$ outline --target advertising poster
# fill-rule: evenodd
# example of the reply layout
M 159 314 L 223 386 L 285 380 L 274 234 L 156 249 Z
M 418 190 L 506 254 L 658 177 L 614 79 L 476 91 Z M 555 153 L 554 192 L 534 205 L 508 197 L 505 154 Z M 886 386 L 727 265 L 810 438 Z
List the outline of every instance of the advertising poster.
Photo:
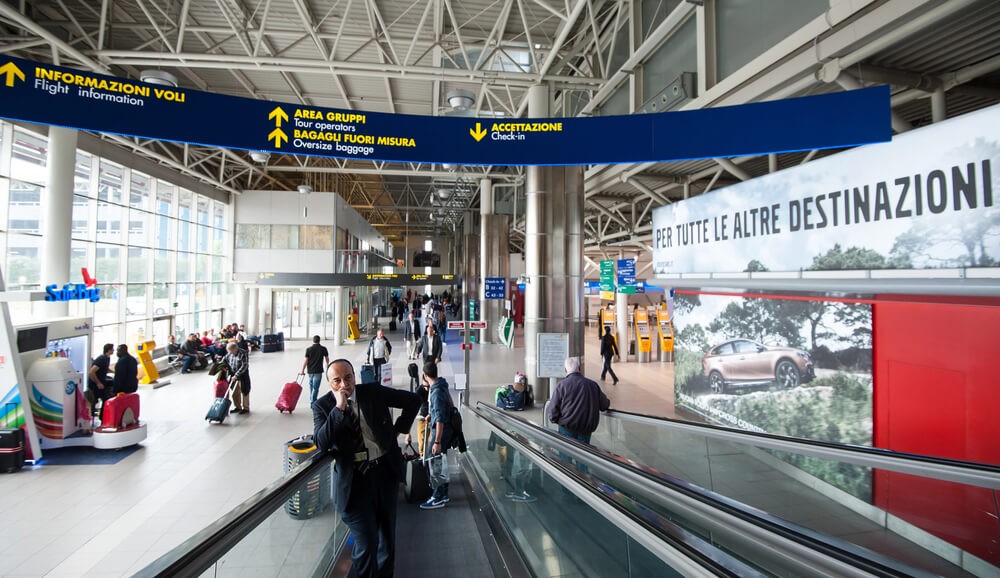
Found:
M 676 403 L 701 415 L 713 423 L 752 431 L 808 439 L 866 446 L 872 446 L 872 308 L 866 303 L 777 298 L 772 296 L 707 295 L 677 291 L 674 300 Z M 871 491 L 870 475 L 866 469 L 814 458 L 782 455 L 782 459 L 858 497 L 867 499 Z
M 825 266 L 826 256 L 844 261 L 842 269 L 926 269 L 996 267 L 1000 264 L 1000 137 L 1000 105 L 892 137 L 893 142 L 864 146 L 653 210 L 653 268 L 656 275 L 755 271 L 748 265 L 765 255 L 769 271 L 789 272 Z

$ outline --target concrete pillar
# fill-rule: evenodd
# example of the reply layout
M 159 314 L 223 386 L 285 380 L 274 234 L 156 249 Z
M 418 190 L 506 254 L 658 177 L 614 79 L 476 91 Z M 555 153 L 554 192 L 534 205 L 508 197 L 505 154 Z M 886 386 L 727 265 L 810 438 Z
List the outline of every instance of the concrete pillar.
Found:
M 582 279 L 583 253 L 582 219 L 583 211 L 583 167 L 528 167 L 526 186 L 526 212 L 525 275 L 528 280 L 525 290 L 525 374 L 534 385 L 536 401 L 546 401 L 556 380 L 537 377 L 537 337 L 539 333 L 567 333 L 569 337 L 568 356 L 582 356 L 584 331 Z M 529 88 L 528 117 L 541 118 L 549 116 L 549 93 L 546 86 Z
M 235 308 L 235 314 L 236 322 L 245 326 L 249 329 L 248 300 L 248 290 L 246 285 L 242 284 L 237 284 L 235 292 L 236 301 Z M 231 313 L 229 317 L 234 317 Z
M 248 305 L 247 312 L 248 316 L 247 323 L 247 332 L 251 335 L 261 335 L 259 296 L 260 291 L 258 287 L 254 286 L 248 290 Z
M 48 184 L 41 200 L 43 216 L 42 230 L 41 279 L 43 284 L 57 284 L 60 288 L 70 280 L 72 215 L 74 178 L 77 142 L 77 130 L 52 126 L 49 130 L 47 169 Z M 43 303 L 41 311 L 44 318 L 64 317 L 68 315 L 68 302 Z M 96 275 L 96 271 L 90 271 L 91 275 Z
M 485 300 L 485 277 L 500 277 L 507 281 L 510 276 L 509 256 L 508 252 L 510 224 L 510 216 L 494 214 L 494 201 L 491 180 L 482 178 L 480 189 L 481 204 L 480 227 L 480 235 L 477 239 L 489 239 L 490 243 L 480 243 L 480 289 L 479 296 L 482 314 L 481 319 L 487 321 L 487 329 L 481 331 L 480 340 L 484 343 L 494 343 L 498 341 L 496 332 L 505 309 L 503 300 Z

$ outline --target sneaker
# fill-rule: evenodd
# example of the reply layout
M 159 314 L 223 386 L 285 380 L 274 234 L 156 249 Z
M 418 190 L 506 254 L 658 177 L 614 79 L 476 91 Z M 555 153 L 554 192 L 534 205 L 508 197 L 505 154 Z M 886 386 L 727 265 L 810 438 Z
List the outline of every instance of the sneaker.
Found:
M 446 497 L 441 498 L 442 503 L 446 503 L 450 502 L 450 497 L 448 496 L 444 496 Z
M 420 504 L 419 508 L 426 510 L 434 509 L 438 509 L 444 507 L 446 503 L 446 499 L 441 499 L 437 500 L 433 497 Z
M 524 491 L 520 492 L 515 492 L 513 496 L 507 496 L 513 501 L 525 503 L 529 503 L 537 501 L 537 498 L 531 495 Z

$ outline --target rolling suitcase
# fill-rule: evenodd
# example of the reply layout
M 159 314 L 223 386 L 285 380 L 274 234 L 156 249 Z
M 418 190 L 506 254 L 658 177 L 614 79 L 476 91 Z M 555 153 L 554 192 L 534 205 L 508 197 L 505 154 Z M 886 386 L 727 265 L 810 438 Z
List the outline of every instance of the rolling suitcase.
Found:
M 406 461 L 406 468 L 404 492 L 405 497 L 408 503 L 419 503 L 428 499 L 431 494 L 431 489 L 429 481 L 429 475 L 426 463 L 420 457 L 412 443 L 407 446 L 407 451 L 404 452 L 404 458 Z
M 216 397 L 213 402 L 205 418 L 210 422 L 223 423 L 225 419 L 229 414 L 231 403 L 230 395 L 237 380 L 231 377 L 224 397 Z
M 105 401 L 102 416 L 102 428 L 106 428 L 123 429 L 138 424 L 139 420 L 140 406 L 140 396 L 136 393 L 124 393 L 111 398 Z
M 285 383 L 275 405 L 281 414 L 285 411 L 293 412 L 301 395 L 303 389 L 300 381 L 303 376 L 299 376 L 296 381 Z
M 390 331 L 396 331 L 397 329 L 396 319 L 394 317 L 390 319 L 389 328 Z
M 0 428 L 0 472 L 11 473 L 18 471 L 22 468 L 25 457 L 25 430 L 16 426 L 17 420 L 17 404 L 9 401 L 4 408 L 6 427 Z
M 366 383 L 364 384 L 375 383 L 379 383 L 380 379 L 376 378 L 374 370 L 374 366 L 370 364 L 362 364 L 360 371 L 360 383 Z

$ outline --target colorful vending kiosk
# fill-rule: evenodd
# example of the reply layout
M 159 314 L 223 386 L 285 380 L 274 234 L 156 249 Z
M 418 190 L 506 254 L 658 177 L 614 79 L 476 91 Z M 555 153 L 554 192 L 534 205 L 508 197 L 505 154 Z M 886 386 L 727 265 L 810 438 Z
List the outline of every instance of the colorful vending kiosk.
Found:
M 633 319 L 634 333 L 636 337 L 636 360 L 640 363 L 646 363 L 650 361 L 652 349 L 652 344 L 651 333 L 649 323 L 649 315 L 647 310 L 642 308 L 636 308 L 633 314 Z
M 23 407 L 25 419 L 32 421 L 37 429 L 41 449 L 81 446 L 91 446 L 100 449 L 116 449 L 133 445 L 145 440 L 147 432 L 146 424 L 138 421 L 138 410 L 133 410 L 133 419 L 128 423 L 103 424 L 94 430 L 83 396 L 86 385 L 86 376 L 90 366 L 93 335 L 90 319 L 85 318 L 68 318 L 14 327 L 20 364 L 25 370 L 26 392 L 30 402 Z
M 656 313 L 659 338 L 659 359 L 662 361 L 673 361 L 674 337 L 670 312 L 666 309 L 658 309 Z

